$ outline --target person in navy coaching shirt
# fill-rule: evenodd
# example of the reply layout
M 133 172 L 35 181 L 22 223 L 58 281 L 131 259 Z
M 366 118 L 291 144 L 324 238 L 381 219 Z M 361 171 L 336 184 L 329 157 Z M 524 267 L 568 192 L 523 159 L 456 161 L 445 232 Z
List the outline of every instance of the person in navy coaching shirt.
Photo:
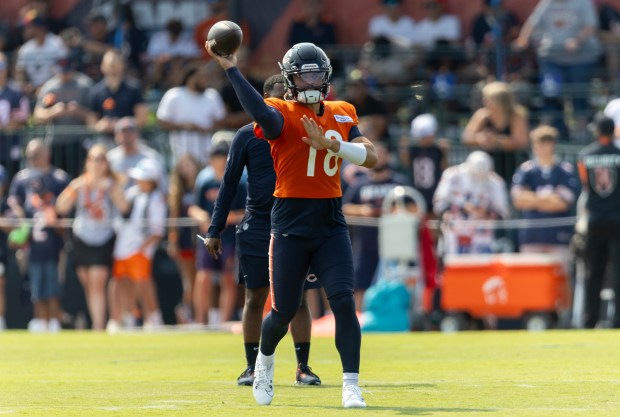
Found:
M 238 385 L 252 385 L 254 378 L 254 366 L 258 352 L 263 309 L 269 292 L 269 261 L 268 257 L 271 225 L 271 212 L 276 176 L 268 142 L 255 137 L 252 123 L 239 129 L 232 142 L 225 173 L 215 205 L 211 224 L 208 230 L 206 248 L 213 256 L 218 257 L 221 253 L 222 244 L 220 234 L 224 227 L 243 171 L 247 167 L 247 198 L 245 216 L 237 228 L 237 252 L 239 260 L 239 283 L 245 285 L 246 293 L 242 321 L 247 367 L 237 380 Z M 312 372 L 308 364 L 311 330 L 311 316 L 305 295 L 302 303 L 291 325 L 298 365 L 295 383 L 303 385 L 321 385 L 321 379 Z M 283 97 L 285 93 L 283 76 L 279 74 L 270 77 L 264 82 L 263 93 L 265 97 Z M 321 286 L 317 280 L 306 280 L 305 290 Z

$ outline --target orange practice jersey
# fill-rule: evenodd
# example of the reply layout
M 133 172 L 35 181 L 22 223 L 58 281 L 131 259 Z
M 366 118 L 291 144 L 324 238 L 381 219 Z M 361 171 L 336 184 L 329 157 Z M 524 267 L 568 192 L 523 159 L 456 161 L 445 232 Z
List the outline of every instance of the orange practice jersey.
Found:
M 301 117 L 305 115 L 315 120 L 323 129 L 325 135 L 328 139 L 348 141 L 351 127 L 358 124 L 358 119 L 354 106 L 346 102 L 340 101 L 325 101 L 323 116 L 318 116 L 308 106 L 292 101 L 286 101 L 276 98 L 270 98 L 265 100 L 268 105 L 273 107 L 280 111 L 285 119 L 282 132 L 278 138 L 269 141 L 277 179 L 274 196 L 278 198 L 336 198 L 342 196 L 340 173 L 342 159 L 324 150 L 317 151 L 300 139 L 308 136 L 301 122 Z M 255 135 L 260 138 L 265 138 L 259 126 L 255 124 Z

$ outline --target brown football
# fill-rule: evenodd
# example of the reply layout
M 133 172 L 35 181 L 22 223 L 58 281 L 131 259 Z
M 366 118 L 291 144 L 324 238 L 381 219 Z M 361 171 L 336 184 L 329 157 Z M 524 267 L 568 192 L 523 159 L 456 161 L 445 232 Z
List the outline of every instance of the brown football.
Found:
M 243 34 L 241 28 L 235 22 L 225 20 L 215 23 L 208 32 L 207 39 L 209 42 L 213 41 L 211 44 L 211 48 L 217 55 L 226 56 L 233 54 L 238 49 L 242 42 L 243 38 Z

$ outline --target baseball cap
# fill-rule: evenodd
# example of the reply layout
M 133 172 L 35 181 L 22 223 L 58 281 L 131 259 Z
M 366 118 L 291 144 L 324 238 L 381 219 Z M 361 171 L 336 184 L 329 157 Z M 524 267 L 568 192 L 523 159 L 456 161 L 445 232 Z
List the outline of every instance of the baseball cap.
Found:
M 67 56 L 60 59 L 59 58 L 58 64 L 62 72 L 68 72 L 72 71 L 76 69 L 77 63 L 75 58 L 71 56 Z
M 128 170 L 128 174 L 130 178 L 137 180 L 146 181 L 153 181 L 157 182 L 162 177 L 162 173 L 161 164 L 157 160 L 150 158 L 141 159 L 135 167 Z
M 46 26 L 46 22 L 43 16 L 42 16 L 35 10 L 29 10 L 24 16 L 22 22 L 24 26 L 32 25 L 41 26 Z
M 99 22 L 108 24 L 107 23 L 107 19 L 104 14 L 98 11 L 91 11 L 87 16 L 85 20 L 88 23 L 94 23 Z
M 422 114 L 414 118 L 411 123 L 411 134 L 414 139 L 419 139 L 435 135 L 437 133 L 438 125 L 437 120 L 432 114 L 426 113 L 427 114 Z
M 119 119 L 116 124 L 114 129 L 115 133 L 117 133 L 127 129 L 130 129 L 137 130 L 138 128 L 135 118 L 131 117 L 124 117 L 120 119 Z
M 489 154 L 483 151 L 472 151 L 467 157 L 465 163 L 470 173 L 477 179 L 484 179 L 493 169 L 493 162 Z
M 213 133 L 211 140 L 211 147 L 216 146 L 223 141 L 228 147 L 232 141 L 235 135 L 235 131 L 227 129 L 222 129 Z
M 229 151 L 229 147 L 227 143 L 222 141 L 215 145 L 210 149 L 210 153 L 209 153 L 211 157 L 216 156 L 227 156 Z

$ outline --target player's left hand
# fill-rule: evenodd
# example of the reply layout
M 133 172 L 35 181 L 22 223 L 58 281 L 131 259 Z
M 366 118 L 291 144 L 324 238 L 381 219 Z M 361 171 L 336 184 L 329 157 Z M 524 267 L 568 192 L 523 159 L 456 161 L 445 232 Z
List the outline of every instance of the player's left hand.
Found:
M 204 244 L 206 248 L 210 255 L 214 257 L 214 259 L 218 259 L 221 254 L 222 254 L 222 250 L 221 239 L 217 238 L 207 238 L 204 242 Z
M 307 137 L 302 137 L 302 141 L 314 148 L 318 150 L 322 150 L 331 147 L 333 141 L 325 137 L 322 127 L 313 119 L 309 118 L 305 115 L 301 117 L 301 122 L 308 135 Z

